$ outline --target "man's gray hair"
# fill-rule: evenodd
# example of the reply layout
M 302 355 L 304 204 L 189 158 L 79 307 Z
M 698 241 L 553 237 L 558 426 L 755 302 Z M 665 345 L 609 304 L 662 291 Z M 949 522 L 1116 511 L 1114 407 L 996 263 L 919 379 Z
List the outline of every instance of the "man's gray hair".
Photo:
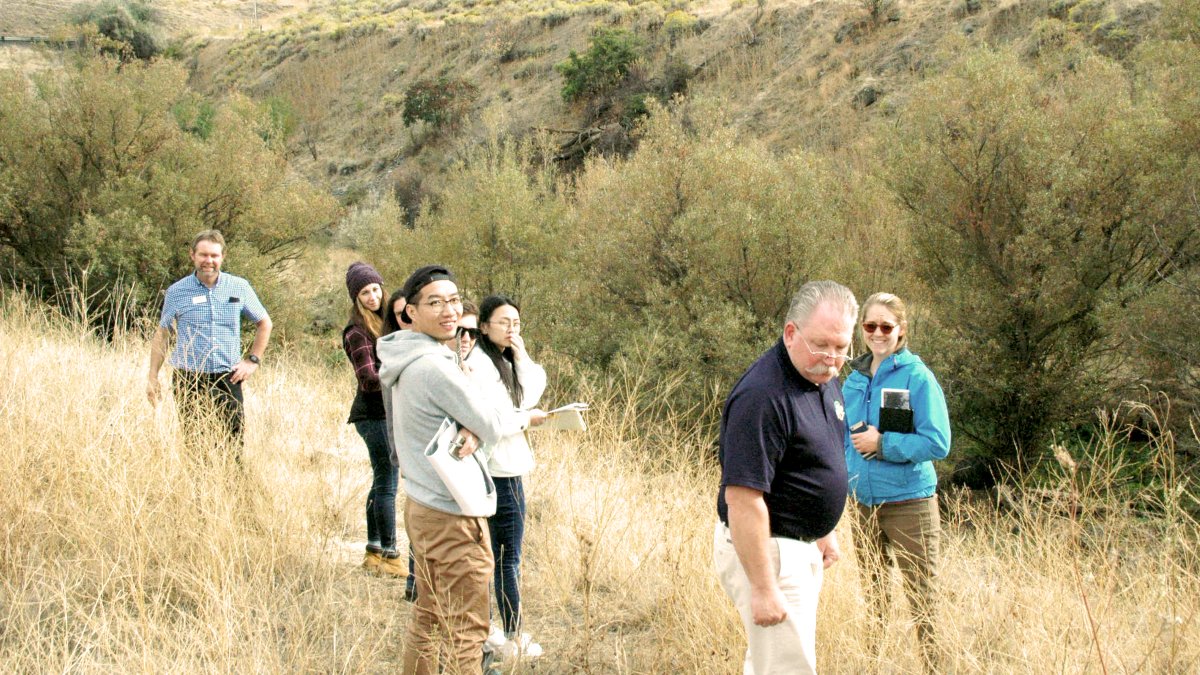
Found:
M 857 318 L 859 306 L 853 293 L 846 287 L 834 281 L 823 280 L 806 282 L 793 296 L 784 323 L 791 322 L 799 328 L 803 328 L 812 314 L 821 304 L 826 303 L 842 308 L 853 324 Z

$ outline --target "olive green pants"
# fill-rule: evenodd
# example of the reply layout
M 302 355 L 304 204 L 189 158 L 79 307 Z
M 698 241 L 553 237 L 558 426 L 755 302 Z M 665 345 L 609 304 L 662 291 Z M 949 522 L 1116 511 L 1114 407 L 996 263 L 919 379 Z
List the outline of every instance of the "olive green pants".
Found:
M 877 629 L 882 630 L 890 611 L 890 569 L 893 558 L 901 573 L 904 591 L 917 628 L 917 633 L 926 667 L 935 669 L 937 661 L 935 646 L 935 615 L 937 607 L 937 592 L 936 583 L 941 531 L 937 496 L 929 498 L 882 504 L 872 507 L 856 504 L 855 517 L 859 558 L 866 577 L 865 592 L 875 615 Z

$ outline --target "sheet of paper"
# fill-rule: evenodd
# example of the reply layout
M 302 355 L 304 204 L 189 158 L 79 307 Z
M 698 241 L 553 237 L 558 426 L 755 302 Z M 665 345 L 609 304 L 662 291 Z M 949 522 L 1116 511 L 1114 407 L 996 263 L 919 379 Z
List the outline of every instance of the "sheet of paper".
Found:
M 543 424 L 530 429 L 534 431 L 586 431 L 587 427 L 581 411 L 575 410 L 569 410 L 549 416 Z
M 587 411 L 590 407 L 588 403 L 575 402 L 554 409 L 546 412 L 549 415 L 554 415 L 558 413 L 569 411 Z

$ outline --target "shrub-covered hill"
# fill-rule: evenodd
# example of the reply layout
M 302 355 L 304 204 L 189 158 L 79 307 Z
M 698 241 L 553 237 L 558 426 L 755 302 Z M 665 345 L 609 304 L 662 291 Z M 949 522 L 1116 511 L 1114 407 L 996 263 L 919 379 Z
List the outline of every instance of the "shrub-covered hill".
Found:
M 712 405 L 749 359 L 776 335 L 781 300 L 805 278 L 843 278 L 858 292 L 897 290 L 920 306 L 920 347 L 949 391 L 961 454 L 984 457 L 983 484 L 1010 468 L 1036 466 L 1054 435 L 1079 433 L 1091 412 L 1148 391 L 1165 391 L 1178 405 L 1176 424 L 1196 413 L 1196 366 L 1172 308 L 1197 293 L 1197 210 L 1188 195 L 1200 168 L 1196 126 L 1197 0 L 1111 0 L 787 2 L 502 3 L 433 1 L 315 4 L 312 11 L 240 41 L 210 41 L 195 51 L 193 86 L 214 94 L 233 88 L 270 103 L 290 119 L 292 162 L 352 204 L 379 194 L 339 231 L 394 278 L 427 259 L 455 260 L 469 289 L 515 291 L 545 316 L 533 337 L 587 368 L 639 363 L 655 376 L 684 372 L 694 385 L 682 407 L 712 418 Z M 524 147 L 504 144 L 537 131 L 543 135 Z M 656 101 L 684 101 L 655 117 Z
M 647 414 L 714 421 L 722 394 L 755 355 L 776 339 L 787 297 L 805 278 L 841 279 L 862 295 L 889 289 L 911 300 L 913 343 L 949 393 L 956 440 L 954 460 L 982 457 L 989 477 L 1036 468 L 1055 438 L 1087 437 L 1098 410 L 1164 392 L 1175 407 L 1168 425 L 1184 439 L 1199 408 L 1193 309 L 1200 294 L 1200 214 L 1194 195 L 1200 180 L 1200 46 L 1198 0 L 1127 4 L 1120 0 L 930 3 L 525 4 L 315 2 L 310 11 L 239 39 L 199 39 L 189 53 L 190 83 L 179 63 L 91 65 L 32 88 L 15 77 L 2 78 L 0 167 L 0 224 L 51 251 L 50 259 L 87 259 L 109 226 L 138 223 L 148 245 L 134 254 L 174 249 L 196 222 L 239 225 L 235 238 L 270 254 L 281 233 L 287 243 L 331 241 L 376 264 L 392 287 L 418 264 L 452 260 L 468 295 L 512 292 L 537 316 L 527 327 L 531 342 L 558 359 L 565 382 L 632 371 L 651 380 L 678 377 L 689 384 L 678 397 L 641 401 Z M 334 338 L 346 302 L 336 275 L 316 275 L 298 253 L 262 270 L 278 289 L 291 288 L 292 327 L 340 352 Z M 138 100 L 170 143 L 209 162 L 177 162 L 173 152 L 150 152 L 145 164 L 93 165 L 76 158 L 113 134 L 95 129 L 107 116 L 125 120 L 135 141 L 144 136 L 125 100 Z M 297 195 L 294 167 L 352 208 L 318 214 L 319 198 Z M 21 239 L 0 240 L 0 255 L 19 255 L 30 271 L 58 270 Z M 256 199 L 239 172 L 260 175 L 279 200 Z M 204 207 L 226 185 L 241 187 L 229 210 Z M 234 141 L 248 152 L 223 165 L 222 143 Z M 1180 448 L 1180 466 L 1200 467 L 1200 450 Z M 80 131 L 51 120 L 58 109 L 72 110 Z M 146 264 L 146 293 L 168 274 Z M 140 83 L 147 78 L 171 84 L 160 97 Z M 107 270 L 119 281 L 132 271 L 114 263 Z M 303 247 L 312 259 L 329 257 L 320 245 Z M 93 85 L 108 93 L 100 116 Z
M 949 2 L 878 0 L 642 2 L 540 0 L 526 3 L 452 0 L 346 1 L 314 2 L 310 10 L 283 18 L 275 28 L 234 40 L 202 41 L 193 60 L 196 85 L 215 94 L 233 88 L 288 104 L 294 114 L 297 162 L 312 178 L 328 181 L 352 197 L 370 187 L 398 188 L 414 205 L 422 192 L 413 182 L 428 181 L 458 148 L 496 133 L 521 136 L 535 129 L 550 129 L 567 160 L 578 160 L 585 152 L 627 151 L 636 141 L 630 134 L 649 97 L 664 100 L 676 95 L 716 97 L 736 129 L 783 151 L 800 147 L 832 149 L 855 145 L 864 133 L 862 124 L 903 107 L 915 82 L 943 69 L 947 55 L 975 45 L 1015 45 L 1027 54 L 1077 41 L 1122 59 L 1144 36 L 1159 7 L 1154 0 L 956 0 Z M 557 67 L 574 52 L 579 54 L 571 100 L 563 98 L 567 80 Z

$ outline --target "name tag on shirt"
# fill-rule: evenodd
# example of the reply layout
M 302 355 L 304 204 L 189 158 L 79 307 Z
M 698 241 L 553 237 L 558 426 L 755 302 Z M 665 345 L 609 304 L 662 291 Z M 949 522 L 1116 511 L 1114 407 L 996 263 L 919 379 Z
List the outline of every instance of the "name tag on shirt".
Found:
M 204 294 L 200 296 L 194 296 L 192 299 L 192 304 L 195 305 L 203 304 L 207 303 L 208 299 Z

